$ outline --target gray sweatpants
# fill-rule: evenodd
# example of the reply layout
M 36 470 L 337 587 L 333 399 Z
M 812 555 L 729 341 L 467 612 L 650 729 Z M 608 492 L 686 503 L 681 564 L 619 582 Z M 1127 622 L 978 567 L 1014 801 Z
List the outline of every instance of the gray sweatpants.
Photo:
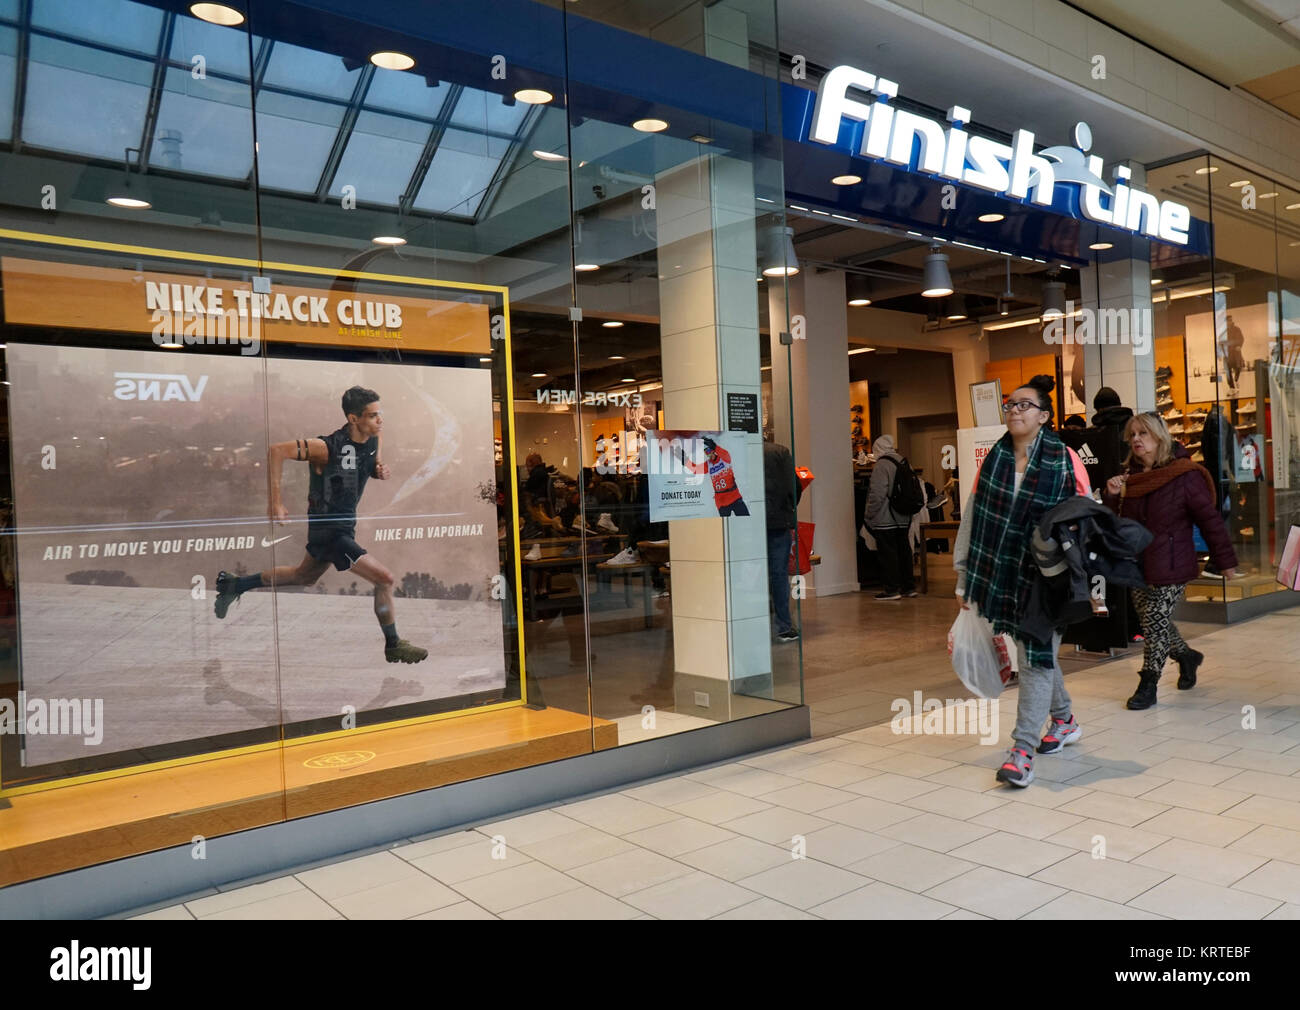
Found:
M 1053 664 L 1049 667 L 1028 667 L 1023 643 L 1017 641 L 1019 669 L 1019 688 L 1016 725 L 1013 734 L 1015 745 L 1033 755 L 1041 740 L 1048 716 L 1067 718 L 1071 711 L 1071 699 L 1065 689 L 1062 670 L 1057 659 L 1062 635 L 1056 632 L 1052 640 Z

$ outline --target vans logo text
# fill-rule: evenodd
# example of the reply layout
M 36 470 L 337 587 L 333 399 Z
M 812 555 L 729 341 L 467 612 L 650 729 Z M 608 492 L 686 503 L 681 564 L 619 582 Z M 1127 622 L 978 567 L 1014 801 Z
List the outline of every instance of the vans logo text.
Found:
M 114 372 L 115 383 L 114 396 L 120 400 L 129 401 L 133 400 L 144 401 L 150 400 L 165 401 L 199 402 L 208 380 L 208 375 L 200 376 L 196 383 L 192 383 L 188 376 L 181 374 Z

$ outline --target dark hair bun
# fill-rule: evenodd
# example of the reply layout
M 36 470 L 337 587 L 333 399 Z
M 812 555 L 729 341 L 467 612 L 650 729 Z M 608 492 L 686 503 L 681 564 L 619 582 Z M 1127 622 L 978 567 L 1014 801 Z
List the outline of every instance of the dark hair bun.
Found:
M 1054 377 L 1046 374 L 1040 374 L 1033 377 L 1025 383 L 1026 386 L 1037 390 L 1045 397 L 1053 391 L 1055 387 L 1055 382 Z

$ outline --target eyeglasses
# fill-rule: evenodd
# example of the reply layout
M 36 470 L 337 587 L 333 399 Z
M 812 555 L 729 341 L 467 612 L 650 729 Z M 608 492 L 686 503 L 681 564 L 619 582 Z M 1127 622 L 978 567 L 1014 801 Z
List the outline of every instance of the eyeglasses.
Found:
M 1045 409 L 1038 402 L 1027 400 L 1021 400 L 1019 401 L 1010 401 L 1003 404 L 1003 412 L 1010 415 L 1013 411 L 1024 412 L 1031 410 L 1040 410 Z

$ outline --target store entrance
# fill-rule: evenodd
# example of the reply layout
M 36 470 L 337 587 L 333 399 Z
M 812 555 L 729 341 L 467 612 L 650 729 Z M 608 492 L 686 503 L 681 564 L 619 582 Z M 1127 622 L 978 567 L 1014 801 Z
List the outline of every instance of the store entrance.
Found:
M 808 344 L 809 375 L 816 373 L 818 354 L 840 355 L 843 390 L 827 390 L 810 381 L 801 386 L 798 362 L 793 367 L 796 443 L 803 428 L 812 436 L 798 448 L 805 461 L 833 437 L 843 450 L 821 456 L 816 481 L 799 517 L 815 523 L 814 543 L 823 560 L 801 605 L 807 694 L 817 719 L 836 732 L 889 720 L 893 701 L 918 690 L 944 698 L 957 689 L 945 652 L 946 635 L 956 613 L 953 549 L 964 492 L 959 432 L 977 425 L 970 388 L 995 377 L 1004 396 L 1034 374 L 1048 373 L 1057 380 L 1054 417 L 1081 410 L 1064 379 L 1060 347 L 1046 345 L 1038 322 L 1045 300 L 1080 300 L 1080 274 L 1070 265 L 939 240 L 878 222 L 832 223 L 812 215 L 793 219 L 795 247 L 805 268 L 802 305 L 823 344 Z M 923 482 L 924 509 L 900 530 L 878 508 L 899 460 Z M 827 576 L 837 549 L 851 558 L 847 580 Z M 823 295 L 828 288 L 844 300 L 827 312 Z M 842 325 L 843 342 L 821 332 Z M 835 271 L 836 286 L 825 283 Z

